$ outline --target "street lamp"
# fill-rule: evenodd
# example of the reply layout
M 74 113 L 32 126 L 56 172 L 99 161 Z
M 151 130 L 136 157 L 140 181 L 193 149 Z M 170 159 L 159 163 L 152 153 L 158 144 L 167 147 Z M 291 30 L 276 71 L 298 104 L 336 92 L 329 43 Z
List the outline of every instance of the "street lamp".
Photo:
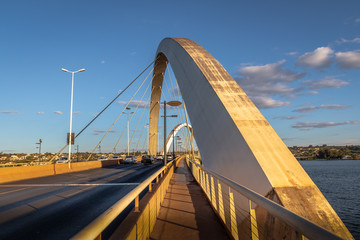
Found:
M 174 115 L 166 116 L 166 105 L 173 106 L 173 107 L 178 106 L 182 104 L 180 101 L 172 101 L 168 102 L 164 101 L 164 132 L 164 166 L 166 166 L 167 161 L 167 157 L 166 140 L 166 118 L 169 117 L 177 117 L 177 115 Z
M 69 140 L 69 152 L 68 156 L 69 168 L 71 168 L 70 161 L 71 163 L 71 154 L 72 136 L 72 122 L 73 104 L 73 92 L 74 78 L 74 74 L 78 72 L 82 72 L 86 70 L 84 69 L 80 69 L 76 71 L 70 71 L 66 69 L 62 68 L 61 70 L 65 72 L 68 72 L 72 74 L 72 79 L 71 96 L 71 100 L 70 117 L 70 123 Z
M 181 140 L 180 136 L 176 136 L 176 152 L 179 152 L 178 147 L 178 141 Z
M 146 139 L 147 147 L 145 146 L 147 150 L 146 154 L 149 155 L 149 141 L 147 137 Z M 145 136 L 149 136 L 149 123 L 146 123 L 145 127 L 147 130 L 147 135 Z
M 130 123 L 129 114 L 133 114 L 134 112 L 129 113 L 130 109 L 131 109 L 130 107 L 126 107 L 126 110 L 129 110 L 126 112 L 128 121 L 127 126 L 128 127 L 127 132 L 127 141 L 128 143 L 127 150 L 129 156 L 129 130 L 130 126 L 129 125 Z
M 41 140 L 40 138 L 38 143 L 35 143 L 39 145 L 40 146 L 36 148 L 39 148 L 39 156 L 41 154 L 41 150 L 42 138 Z
M 177 152 L 180 153 L 181 153 L 181 143 L 183 142 L 179 141 L 177 143 L 177 150 L 178 148 Z
M 41 153 L 41 149 L 42 139 L 39 139 L 39 143 L 35 143 L 39 145 L 39 147 L 37 147 L 39 150 L 39 155 L 38 162 L 40 162 L 41 155 L 40 157 Z

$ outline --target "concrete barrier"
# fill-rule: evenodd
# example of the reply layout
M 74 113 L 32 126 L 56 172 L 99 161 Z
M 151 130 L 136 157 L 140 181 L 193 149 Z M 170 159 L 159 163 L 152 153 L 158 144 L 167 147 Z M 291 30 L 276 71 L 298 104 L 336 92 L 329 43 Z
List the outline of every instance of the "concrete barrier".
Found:
M 0 168 L 0 183 L 4 183 L 28 179 L 48 176 L 67 173 L 74 172 L 83 171 L 98 168 L 111 166 L 120 164 L 118 160 L 107 160 L 103 161 L 99 161 L 79 162 L 71 163 L 71 169 L 68 163 L 58 164 L 52 164 L 44 165 L 32 166 L 12 167 Z

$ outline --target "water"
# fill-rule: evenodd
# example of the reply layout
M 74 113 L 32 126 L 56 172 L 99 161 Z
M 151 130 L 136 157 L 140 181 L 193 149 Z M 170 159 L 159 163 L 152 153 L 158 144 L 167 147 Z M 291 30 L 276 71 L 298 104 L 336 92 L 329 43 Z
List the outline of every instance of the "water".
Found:
M 337 213 L 354 237 L 356 239 L 360 239 L 360 160 L 332 160 L 330 161 L 319 160 L 315 161 L 300 161 L 300 163 L 308 174 L 318 187 Z

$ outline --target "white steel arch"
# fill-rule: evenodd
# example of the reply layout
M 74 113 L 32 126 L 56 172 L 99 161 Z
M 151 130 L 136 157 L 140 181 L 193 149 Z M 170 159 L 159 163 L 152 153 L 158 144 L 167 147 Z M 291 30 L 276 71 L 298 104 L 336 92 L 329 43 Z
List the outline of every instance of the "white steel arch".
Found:
M 169 150 L 174 140 L 174 136 L 183 128 L 188 126 L 190 130 L 191 129 L 192 129 L 191 125 L 187 125 L 187 123 L 181 123 L 174 127 L 172 131 L 171 131 L 167 137 L 166 141 L 166 145 L 167 153 L 169 153 Z M 161 153 L 162 156 L 164 152 L 164 148 L 162 148 Z
M 291 211 L 306 218 L 332 232 L 346 239 L 352 239 L 352 236 L 325 198 L 268 122 L 245 93 L 220 63 L 203 48 L 192 40 L 183 38 L 165 38 L 160 44 L 157 51 L 153 75 L 153 81 L 150 108 L 149 131 L 149 154 L 156 154 L 160 101 L 164 73 L 168 63 L 170 62 L 181 92 L 193 129 L 194 136 L 205 167 L 217 173 L 243 185 L 277 202 Z

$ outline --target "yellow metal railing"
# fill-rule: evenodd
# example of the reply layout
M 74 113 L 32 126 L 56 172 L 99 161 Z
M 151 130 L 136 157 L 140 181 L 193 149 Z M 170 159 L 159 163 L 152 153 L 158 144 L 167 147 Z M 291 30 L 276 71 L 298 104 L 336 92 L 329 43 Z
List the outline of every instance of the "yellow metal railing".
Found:
M 171 178 L 174 171 L 175 166 L 178 161 L 170 161 L 167 165 L 163 167 L 153 174 L 125 196 L 121 199 L 82 230 L 70 239 L 78 240 L 101 239 L 101 234 L 113 221 L 117 217 L 133 202 L 136 204 L 134 210 L 135 212 L 139 210 L 139 196 L 147 187 L 151 193 L 152 189 L 152 183 L 155 179 L 159 183 L 161 178 L 165 178 L 157 189 L 158 193 L 155 194 L 155 199 L 158 200 L 155 205 L 159 208 L 154 213 L 150 213 L 153 219 L 155 215 L 155 220 L 159 212 L 160 204 L 164 198 Z M 147 239 L 143 236 L 148 236 L 151 232 L 155 222 L 156 221 L 152 221 L 148 223 L 141 222 L 142 229 L 137 228 L 137 223 L 135 223 L 135 226 L 129 230 L 129 236 L 135 236 L 135 239 Z M 145 214 L 150 212 L 150 207 L 146 206 L 143 212 Z M 142 213 L 138 219 L 145 219 L 152 220 L 149 218 L 144 218 Z M 155 203 L 150 203 L 151 206 Z
M 274 202 L 251 190 L 232 181 L 210 170 L 187 158 L 186 161 L 194 177 L 203 190 L 213 209 L 229 232 L 233 239 L 250 239 L 254 240 L 271 239 L 313 239 L 320 240 L 341 239 L 341 238 L 315 224 L 292 212 L 286 209 Z

